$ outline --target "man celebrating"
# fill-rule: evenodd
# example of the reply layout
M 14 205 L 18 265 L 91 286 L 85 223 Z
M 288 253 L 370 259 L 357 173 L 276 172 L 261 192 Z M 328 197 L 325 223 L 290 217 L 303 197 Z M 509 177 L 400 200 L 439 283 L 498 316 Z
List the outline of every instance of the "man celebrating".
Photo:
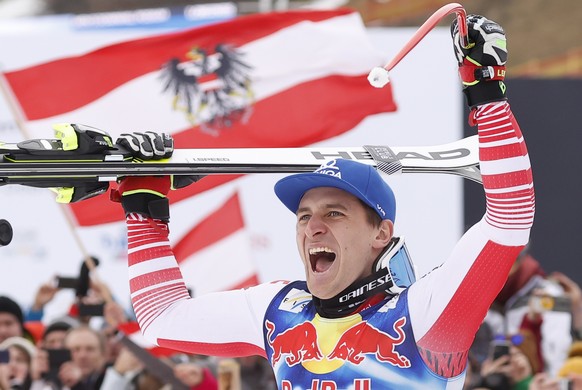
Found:
M 170 177 L 125 178 L 113 197 L 121 201 L 127 216 L 130 289 L 134 309 L 144 335 L 159 345 L 192 353 L 225 356 L 262 355 L 271 361 L 280 389 L 462 389 L 469 348 L 489 306 L 503 285 L 513 262 L 528 240 L 534 214 L 534 193 L 529 159 L 523 136 L 506 100 L 504 80 L 507 53 L 503 28 L 481 16 L 472 15 L 467 18 L 471 48 L 460 47 L 458 28 L 453 24 L 453 39 L 464 91 L 471 109 L 471 121 L 478 126 L 480 161 L 487 206 L 483 219 L 465 233 L 449 257 L 436 269 L 417 281 L 402 239 L 393 236 L 396 209 L 395 198 L 390 188 L 373 168 L 353 161 L 339 159 L 325 164 L 314 172 L 292 175 L 281 180 L 275 186 L 276 195 L 296 216 L 296 241 L 305 270 L 305 281 L 265 283 L 245 290 L 229 291 L 190 298 L 168 239 L 169 206 L 165 196 L 171 187 Z M 135 133 L 122 136 L 118 142 L 141 158 L 165 157 L 172 152 L 172 139 L 165 135 Z

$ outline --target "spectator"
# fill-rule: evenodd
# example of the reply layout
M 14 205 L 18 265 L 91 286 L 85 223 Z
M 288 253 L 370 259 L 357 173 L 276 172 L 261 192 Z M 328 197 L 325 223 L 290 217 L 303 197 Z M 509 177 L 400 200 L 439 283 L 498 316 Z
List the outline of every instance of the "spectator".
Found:
M 173 371 L 176 378 L 188 386 L 193 390 L 215 390 L 219 387 L 217 381 L 212 374 L 209 369 L 193 362 L 186 362 L 175 364 Z M 258 386 L 253 388 L 254 389 L 259 390 Z
M 481 378 L 473 388 L 475 389 L 484 388 L 494 390 L 527 390 L 529 385 L 532 380 L 537 359 L 536 341 L 531 334 L 517 334 L 507 338 L 511 343 L 508 355 L 504 355 L 495 359 L 491 357 L 485 360 L 481 367 Z
M 582 290 L 578 284 L 561 272 L 554 272 L 549 275 L 549 278 L 557 282 L 564 289 L 564 294 L 571 302 L 573 339 L 578 340 L 582 340 Z
M 122 348 L 112 366 L 107 367 L 102 385 L 102 389 L 130 390 L 137 389 L 136 384 L 138 374 L 142 371 L 143 365 L 140 360 L 136 357 L 126 348 Z
M 246 357 L 242 357 L 237 359 L 240 365 L 241 381 L 241 390 L 276 390 L 277 387 L 273 370 L 271 366 L 267 360 L 258 356 L 250 356 Z
M 552 377 L 556 375 L 559 368 L 566 359 L 568 348 L 572 342 L 571 332 L 572 326 L 572 313 L 569 299 L 558 282 L 549 278 L 537 260 L 532 257 L 526 247 L 517 258 L 511 269 L 506 282 L 494 301 L 484 321 L 491 327 L 493 335 L 502 334 L 514 334 L 518 332 L 526 314 L 530 308 L 530 299 L 535 296 L 546 299 L 542 300 L 541 354 L 545 371 L 549 372 Z
M 41 347 L 47 349 L 57 349 L 64 348 L 64 341 L 68 331 L 75 326 L 76 326 L 76 322 L 73 320 L 64 319 L 60 319 L 49 324 L 44 330 L 40 344 Z
M 71 361 L 63 363 L 58 374 L 60 380 L 62 384 L 74 390 L 97 389 L 99 388 L 103 379 L 105 364 L 105 342 L 102 335 L 98 332 L 86 326 L 81 326 L 71 329 L 67 334 L 65 340 L 65 347 L 71 351 Z
M 0 343 L 10 337 L 19 336 L 32 340 L 32 338 L 28 333 L 24 327 L 24 319 L 23 312 L 19 304 L 10 298 L 5 296 L 0 296 Z
M 128 390 L 157 389 L 161 389 L 164 384 L 160 377 L 160 373 L 146 367 L 143 362 L 126 348 L 123 348 L 120 353 L 113 366 L 108 367 L 103 382 L 102 389 Z M 173 361 L 175 359 L 161 359 L 163 363 L 173 367 L 173 374 L 176 379 L 193 390 L 215 390 L 219 387 L 217 381 L 209 369 L 195 362 L 183 361 L 177 363 Z
M 3 377 L 0 383 L 8 384 L 8 389 L 29 390 L 32 382 L 31 375 L 31 365 L 33 357 L 36 352 L 36 348 L 28 339 L 18 336 L 14 336 L 6 339 L 0 344 L 0 350 L 9 350 L 9 361 L 5 370 L 2 370 Z
M 68 310 L 67 314 L 83 323 L 87 324 L 92 317 L 80 315 L 79 308 L 80 304 L 99 304 L 104 302 L 100 287 L 102 285 L 93 281 L 90 277 L 90 273 L 85 261 L 83 259 L 78 277 L 74 278 L 63 278 L 55 277 L 39 286 L 35 295 L 34 302 L 25 315 L 25 322 L 42 321 L 44 316 L 44 309 L 54 298 L 56 294 L 64 289 L 73 289 L 75 298 Z M 91 256 L 91 260 L 96 267 L 100 261 L 96 258 Z M 67 283 L 62 285 L 58 281 L 62 279 L 66 279 Z
M 122 341 L 124 334 L 117 331 L 118 326 L 129 320 L 119 304 L 113 301 L 105 303 L 104 312 L 106 325 L 103 331 L 106 339 L 107 347 L 106 363 L 107 367 L 101 388 L 105 389 L 128 390 L 141 389 L 142 387 L 153 388 L 159 388 L 163 385 L 156 376 L 157 372 L 148 372 L 143 362 L 126 347 Z M 193 389 L 200 390 L 213 390 L 217 388 L 216 380 L 210 370 L 198 364 L 183 359 L 179 361 L 167 361 L 166 363 L 174 367 L 174 376 L 179 380 Z M 108 287 L 101 284 L 96 284 L 95 289 L 100 292 Z

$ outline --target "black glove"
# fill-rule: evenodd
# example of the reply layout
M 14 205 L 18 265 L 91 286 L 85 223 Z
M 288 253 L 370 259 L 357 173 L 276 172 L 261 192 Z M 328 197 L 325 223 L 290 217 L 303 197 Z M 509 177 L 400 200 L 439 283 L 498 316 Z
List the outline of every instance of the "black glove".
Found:
M 459 71 L 463 84 L 463 91 L 467 98 L 468 105 L 472 108 L 484 103 L 506 100 L 506 88 L 503 82 L 505 78 L 505 66 L 507 59 L 506 37 L 503 28 L 495 22 L 478 15 L 467 15 L 467 22 L 468 34 L 470 43 L 468 48 L 462 47 L 457 20 L 453 21 L 451 28 L 455 53 L 459 66 Z
M 169 203 L 166 196 L 170 189 L 179 189 L 198 181 L 204 176 L 199 175 L 177 176 L 133 177 L 126 177 L 121 180 L 118 189 L 111 192 L 111 200 L 121 202 L 126 214 L 136 212 L 154 219 L 169 221 Z M 162 159 L 171 157 L 174 149 L 172 136 L 164 133 L 145 132 L 141 133 L 122 134 L 116 143 L 120 146 L 131 152 L 134 157 L 143 160 Z
M 102 130 L 92 127 L 80 124 L 68 123 L 61 123 L 53 125 L 53 127 L 57 141 L 56 146 L 59 146 L 58 150 L 50 151 L 51 155 L 57 160 L 60 152 L 70 160 L 70 155 L 79 156 L 80 161 L 94 155 L 101 155 L 110 150 L 114 149 L 112 139 L 108 133 Z M 72 203 L 87 199 L 101 194 L 107 191 L 110 183 L 104 182 L 87 182 L 82 179 L 75 179 L 63 180 L 56 178 L 43 181 L 35 181 L 21 184 L 39 188 L 49 188 L 57 194 L 56 199 L 57 203 Z M 37 140 L 31 140 L 20 143 L 24 149 L 31 144 L 41 142 Z M 37 148 L 32 148 L 31 154 L 38 153 Z
M 92 182 L 88 183 L 80 182 L 77 183 L 73 182 L 67 183 L 69 184 L 62 183 L 66 187 L 48 187 L 57 194 L 55 199 L 57 203 L 73 203 L 88 199 L 104 193 L 109 189 L 109 182 Z M 29 186 L 43 188 L 48 186 L 41 183 L 32 183 L 27 185 Z
M 137 132 L 129 134 L 127 133 L 121 134 L 116 143 L 131 152 L 133 157 L 144 160 L 160 159 L 169 158 L 173 153 L 174 148 L 172 135 L 162 133 L 160 134 L 148 131 L 143 133 Z

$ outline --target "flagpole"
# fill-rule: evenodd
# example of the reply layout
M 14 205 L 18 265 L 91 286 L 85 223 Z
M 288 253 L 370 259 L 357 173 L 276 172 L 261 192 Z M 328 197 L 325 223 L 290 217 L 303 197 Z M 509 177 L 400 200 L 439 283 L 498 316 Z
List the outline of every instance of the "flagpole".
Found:
M 101 288 L 100 291 L 106 303 L 113 301 L 110 291 L 99 279 L 97 274 L 95 262 L 89 254 L 76 229 L 76 224 L 73 219 L 70 209 L 64 204 L 58 204 L 62 213 L 74 239 L 82 254 L 84 261 L 92 276 L 100 286 L 104 286 L 107 288 Z M 30 134 L 26 126 L 25 115 L 2 70 L 0 70 L 0 89 L 9 107 L 18 129 L 26 139 L 31 139 Z

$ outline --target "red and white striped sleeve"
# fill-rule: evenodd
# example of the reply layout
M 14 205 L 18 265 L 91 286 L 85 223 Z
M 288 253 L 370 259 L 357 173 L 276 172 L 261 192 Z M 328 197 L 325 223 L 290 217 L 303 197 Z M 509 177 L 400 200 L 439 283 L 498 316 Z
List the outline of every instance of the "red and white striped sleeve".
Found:
M 166 223 L 147 218 L 132 212 L 126 219 L 128 234 L 128 264 L 131 299 L 138 323 L 146 339 L 160 346 L 197 354 L 232 357 L 254 355 L 265 355 L 261 323 L 268 305 L 277 292 L 283 287 L 284 283 L 267 283 L 247 289 L 208 294 L 192 299 L 189 294 L 168 239 L 168 227 Z M 216 272 L 225 272 L 218 267 Z
M 443 264 L 409 288 L 409 305 L 411 320 L 416 340 L 424 360 L 440 374 L 449 377 L 459 374 L 463 370 L 469 348 L 476 332 L 483 320 L 489 307 L 506 281 L 509 271 L 517 256 L 529 240 L 529 234 L 533 223 L 535 204 L 533 182 L 528 152 L 521 131 L 508 103 L 504 101 L 480 105 L 473 114 L 478 127 L 480 166 L 486 199 L 486 211 L 483 219 L 466 232 Z

